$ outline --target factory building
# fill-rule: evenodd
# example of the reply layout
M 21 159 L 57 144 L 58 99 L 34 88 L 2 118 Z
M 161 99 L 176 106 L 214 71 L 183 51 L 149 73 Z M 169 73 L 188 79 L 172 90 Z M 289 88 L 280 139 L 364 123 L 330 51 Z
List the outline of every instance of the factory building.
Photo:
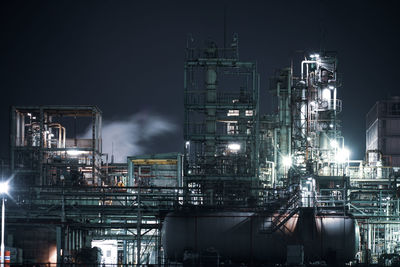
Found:
M 260 101 L 267 93 L 260 88 L 260 78 L 255 61 L 242 61 L 239 57 L 239 38 L 236 34 L 223 47 L 209 40 L 204 44 L 190 39 L 187 43 L 183 85 L 184 115 L 182 153 L 177 152 L 128 156 L 125 163 L 114 163 L 111 156 L 102 151 L 102 112 L 94 106 L 14 106 L 10 112 L 10 200 L 6 206 L 6 249 L 12 253 L 12 263 L 43 264 L 50 266 L 87 266 L 91 264 L 113 266 L 139 266 L 152 264 L 160 266 L 265 266 L 275 264 L 301 265 L 306 264 L 339 266 L 351 263 L 376 264 L 396 262 L 400 251 L 400 213 L 398 191 L 400 174 L 396 170 L 400 148 L 396 148 L 399 102 L 397 98 L 377 103 L 367 116 L 367 158 L 353 161 L 341 131 L 340 117 L 346 112 L 338 95 L 341 82 L 337 70 L 336 53 L 309 53 L 299 63 L 299 69 L 289 67 L 278 70 L 271 79 L 269 91 L 277 103 L 277 113 L 260 114 Z
M 400 167 L 400 97 L 395 96 L 385 100 L 376 102 L 375 104 L 368 113 L 366 117 L 366 153 L 368 160 L 371 164 L 382 164 L 396 167 Z
M 100 110 L 94 106 L 56 106 L 22 107 L 17 106 L 11 109 L 10 155 L 11 173 L 19 173 L 17 182 L 27 185 L 55 185 L 63 183 L 74 185 L 86 184 L 91 185 L 101 185 L 102 180 L 100 172 L 101 162 L 101 122 L 102 118 Z M 80 124 L 87 122 L 84 126 L 91 125 L 91 136 L 83 137 L 77 136 Z M 72 130 L 67 132 L 67 128 Z

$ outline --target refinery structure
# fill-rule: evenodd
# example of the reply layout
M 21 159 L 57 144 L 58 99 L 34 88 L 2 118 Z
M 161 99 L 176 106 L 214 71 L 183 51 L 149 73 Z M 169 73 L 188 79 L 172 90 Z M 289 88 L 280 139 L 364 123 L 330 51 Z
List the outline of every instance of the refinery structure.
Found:
M 396 97 L 377 103 L 366 116 L 366 159 L 353 160 L 341 132 L 340 115 L 346 112 L 338 95 L 341 84 L 337 69 L 337 58 L 334 52 L 309 53 L 296 65 L 281 69 L 271 79 L 269 88 L 260 88 L 260 76 L 255 62 L 241 61 L 239 57 L 239 39 L 235 34 L 229 44 L 220 47 L 213 41 L 198 44 L 190 39 L 187 44 L 183 88 L 184 103 L 183 152 L 129 156 L 125 163 L 115 163 L 110 155 L 102 152 L 102 112 L 95 106 L 13 106 L 10 111 L 10 151 L 9 168 L 2 168 L 4 177 L 13 177 L 9 181 L 11 190 L 6 204 L 5 235 L 6 251 L 10 251 L 11 263 L 22 264 L 47 263 L 51 266 L 87 266 L 92 263 L 110 266 L 138 266 L 151 264 L 161 266 L 253 266 L 319 264 L 343 265 L 348 264 L 397 264 L 400 250 L 400 210 L 397 179 L 400 175 L 400 99 Z M 261 114 L 261 100 L 267 90 L 277 102 L 277 113 Z M 91 135 L 82 137 L 78 134 L 89 126 Z

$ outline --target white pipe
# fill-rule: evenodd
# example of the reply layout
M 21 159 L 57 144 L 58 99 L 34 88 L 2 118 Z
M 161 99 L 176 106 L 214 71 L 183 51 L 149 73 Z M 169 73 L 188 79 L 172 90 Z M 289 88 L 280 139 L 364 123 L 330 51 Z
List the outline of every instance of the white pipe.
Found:
M 66 128 L 64 127 L 62 127 L 63 131 L 63 143 L 62 148 L 66 148 Z
M 5 198 L 3 195 L 2 200 L 2 216 L 1 237 L 1 266 L 4 267 L 5 259 L 5 249 L 4 240 L 5 222 Z
M 334 103 L 333 101 L 334 110 L 336 110 L 336 102 L 337 92 L 335 87 L 334 89 Z
M 59 133 L 58 134 L 58 148 L 65 148 L 66 131 L 65 128 L 61 124 L 57 123 L 53 123 L 49 125 L 51 126 L 49 127 L 53 127 L 57 128 Z

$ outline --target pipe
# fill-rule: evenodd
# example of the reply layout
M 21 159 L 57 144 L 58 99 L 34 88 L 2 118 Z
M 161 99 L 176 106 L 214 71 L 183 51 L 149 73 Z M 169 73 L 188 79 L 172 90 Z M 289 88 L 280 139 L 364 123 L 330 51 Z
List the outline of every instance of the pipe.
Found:
M 59 123 L 52 123 L 48 126 L 50 127 L 54 127 L 58 129 L 59 130 L 59 134 L 58 147 L 61 148 L 65 148 L 66 135 L 66 131 L 65 127 L 64 127 Z
M 278 152 L 277 149 L 277 140 L 278 132 L 277 134 L 278 128 L 274 128 L 274 141 L 273 139 L 274 146 L 273 144 L 274 152 L 274 163 L 275 169 L 278 163 L 277 152 Z M 276 168 L 274 171 L 275 175 L 277 172 Z M 275 188 L 275 185 L 272 186 Z M 275 177 L 275 181 L 276 183 L 276 179 Z
M 271 183 L 274 189 L 275 185 L 276 178 L 275 175 L 276 175 L 275 168 L 275 162 L 273 161 L 268 161 L 268 160 L 265 162 L 271 164 L 271 169 L 272 173 L 271 175 L 272 179 Z

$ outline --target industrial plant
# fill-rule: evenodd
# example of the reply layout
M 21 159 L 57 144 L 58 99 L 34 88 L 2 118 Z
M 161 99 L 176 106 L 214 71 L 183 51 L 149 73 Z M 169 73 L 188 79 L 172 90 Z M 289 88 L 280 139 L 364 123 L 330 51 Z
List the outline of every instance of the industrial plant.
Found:
M 182 92 L 184 100 L 183 147 L 177 152 L 128 156 L 125 162 L 114 162 L 113 155 L 104 153 L 102 147 L 102 112 L 98 107 L 61 105 L 15 106 L 10 107 L 10 162 L 2 166 L 3 232 L 2 250 L 6 264 L 32 266 L 313 266 L 377 265 L 392 266 L 400 264 L 400 166 L 400 97 L 393 97 L 377 102 L 366 116 L 366 150 L 364 159 L 356 160 L 351 158 L 350 146 L 342 135 L 340 116 L 346 116 L 346 106 L 338 97 L 342 83 L 336 52 L 321 51 L 305 53 L 300 61 L 277 71 L 273 77 L 259 76 L 256 61 L 242 61 L 239 56 L 239 39 L 236 34 L 222 46 L 210 40 L 204 42 L 189 38 L 187 43 Z M 273 98 L 275 112 L 262 114 L 262 98 Z M 270 79 L 269 88 L 260 88 L 260 78 Z M 81 135 L 85 129 L 91 134 Z

